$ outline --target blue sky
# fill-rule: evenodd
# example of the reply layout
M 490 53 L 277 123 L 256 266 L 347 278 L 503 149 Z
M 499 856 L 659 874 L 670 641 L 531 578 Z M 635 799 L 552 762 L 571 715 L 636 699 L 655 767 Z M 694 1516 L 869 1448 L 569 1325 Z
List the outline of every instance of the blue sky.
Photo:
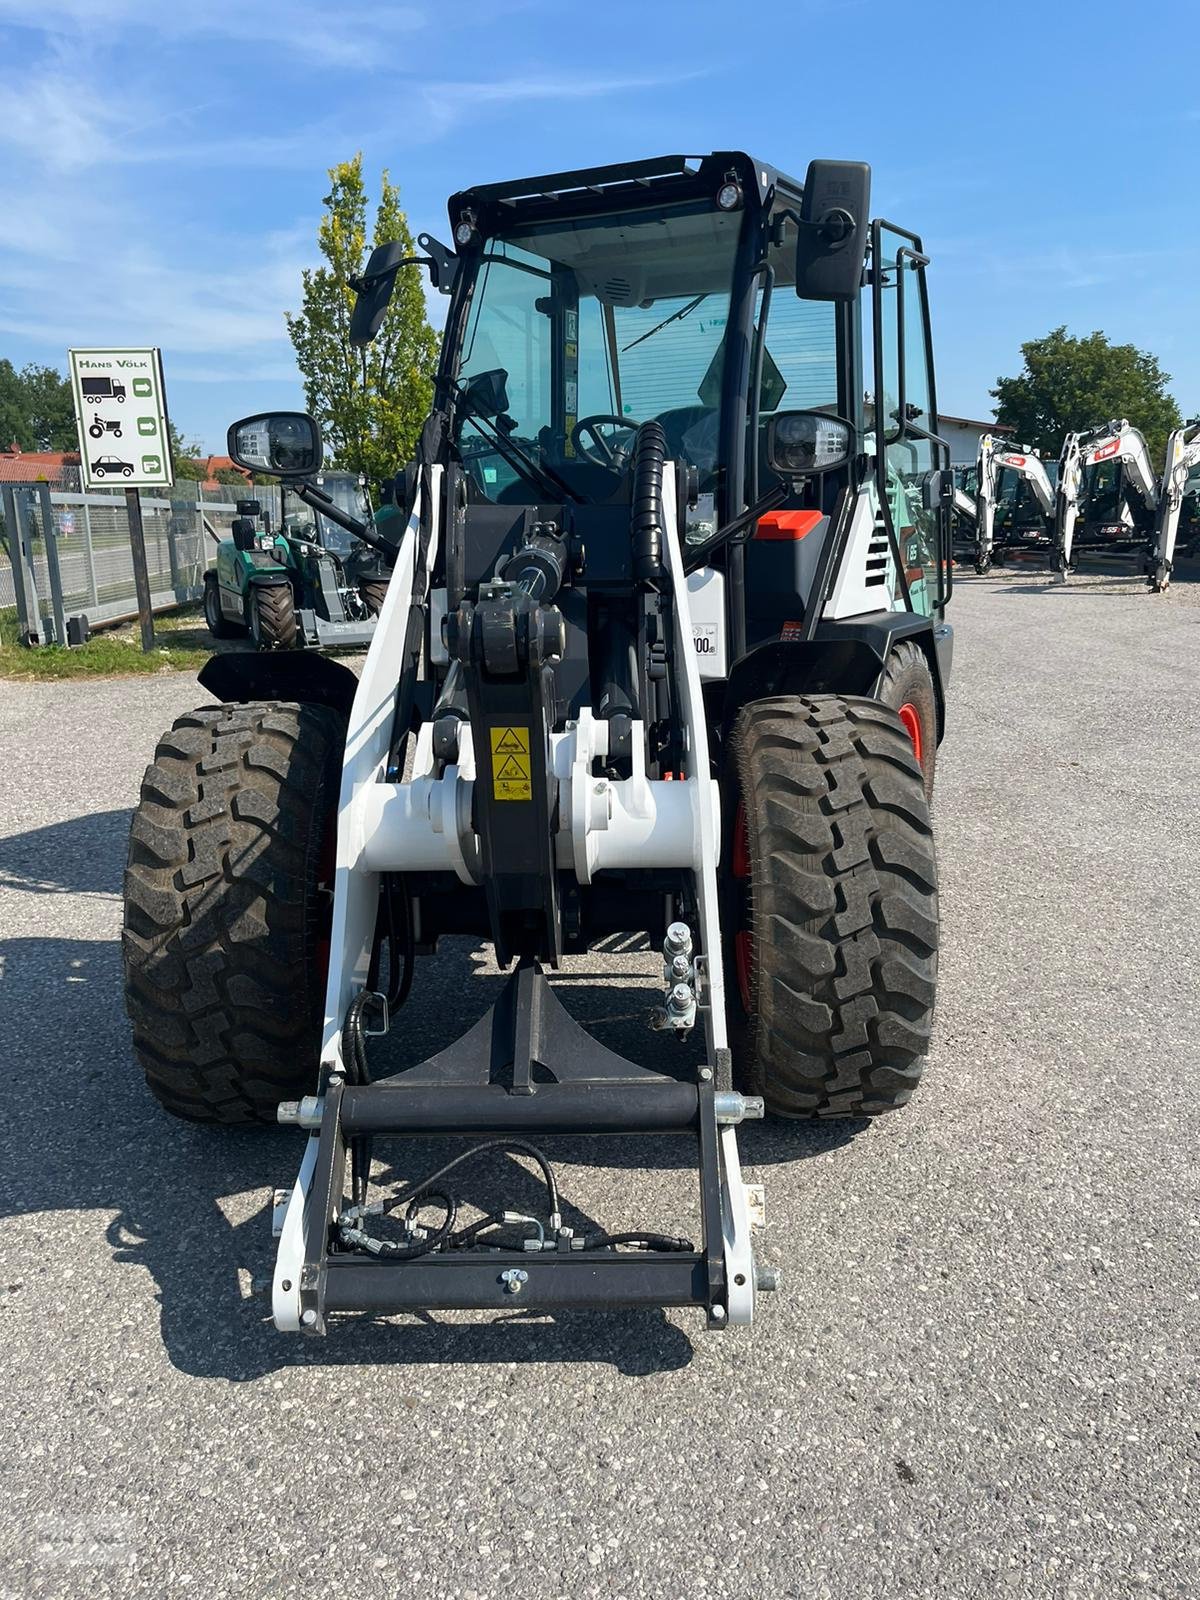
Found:
M 1200 144 L 1200 98 L 1193 5 L 1052 2 L 1033 9 L 889 0 L 762 0 L 755 6 L 695 0 L 607 0 L 597 7 L 556 0 L 376 0 L 375 5 L 239 0 L 150 5 L 129 0 L 0 0 L 0 357 L 63 364 L 69 344 L 161 343 L 173 416 L 183 433 L 220 452 L 232 417 L 301 400 L 282 312 L 298 308 L 300 270 L 312 261 L 326 167 L 362 148 L 371 180 L 388 165 L 414 228 L 446 237 L 445 196 L 469 183 L 677 151 L 741 148 L 800 176 L 811 155 L 866 159 L 874 168 L 875 211 L 922 233 L 929 252 L 941 405 L 944 412 L 987 417 L 994 378 L 1019 368 L 1019 343 L 1063 322 L 1075 333 L 1098 328 L 1159 355 L 1185 414 L 1200 413 L 1200 215 L 1191 181 Z

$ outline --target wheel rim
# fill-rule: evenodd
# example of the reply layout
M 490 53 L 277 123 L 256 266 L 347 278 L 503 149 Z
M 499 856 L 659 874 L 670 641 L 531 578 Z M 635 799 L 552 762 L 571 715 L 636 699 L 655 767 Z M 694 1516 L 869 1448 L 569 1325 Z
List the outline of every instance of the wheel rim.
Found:
M 905 702 L 898 709 L 897 714 L 910 738 L 917 762 L 923 766 L 923 732 L 919 712 L 911 702 Z
M 748 824 L 744 802 L 739 800 L 735 815 L 731 865 L 732 878 L 741 886 L 738 908 L 738 921 L 743 924 L 734 935 L 734 958 L 735 974 L 742 1005 L 746 1015 L 750 1016 L 753 969 L 753 935 L 744 925 L 748 918 L 750 878 L 750 860 Z

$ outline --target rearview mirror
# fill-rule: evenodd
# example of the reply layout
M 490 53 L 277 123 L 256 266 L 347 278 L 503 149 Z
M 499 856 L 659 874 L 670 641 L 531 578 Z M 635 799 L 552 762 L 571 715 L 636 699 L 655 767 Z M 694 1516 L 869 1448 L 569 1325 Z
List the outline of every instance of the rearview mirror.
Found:
M 252 472 L 287 478 L 307 477 L 319 469 L 322 458 L 322 444 L 318 425 L 312 417 L 305 413 L 284 412 L 260 414 L 235 422 L 228 431 L 227 451 L 234 464 Z
M 420 234 L 417 242 L 429 253 L 423 256 L 408 254 L 398 240 L 375 246 L 362 274 L 349 279 L 349 285 L 356 293 L 349 334 L 350 344 L 362 348 L 371 343 L 381 327 L 393 293 L 397 273 L 403 266 L 418 265 L 428 269 L 433 286 L 444 294 L 452 293 L 460 261 L 452 251 L 428 234 Z
M 472 375 L 462 387 L 464 404 L 471 413 L 486 418 L 492 418 L 500 416 L 507 412 L 509 403 L 507 392 L 507 371 L 501 367 Z
M 246 552 L 254 549 L 258 530 L 253 520 L 249 517 L 240 516 L 234 518 L 231 524 L 231 534 L 234 545 L 239 551 Z
M 866 163 L 814 160 L 809 165 L 803 193 L 798 230 L 796 264 L 796 294 L 802 298 L 823 301 L 854 301 L 860 289 L 867 248 L 870 201 L 870 167 Z
M 853 432 L 848 422 L 821 412 L 792 411 L 778 413 L 769 419 L 767 434 L 767 456 L 770 469 L 783 478 L 814 476 L 844 466 L 853 452 Z
M 361 276 L 350 281 L 357 294 L 351 318 L 349 338 L 351 344 L 361 347 L 370 343 L 380 329 L 394 290 L 396 275 L 401 266 L 419 259 L 406 254 L 403 245 L 397 240 L 375 247 Z

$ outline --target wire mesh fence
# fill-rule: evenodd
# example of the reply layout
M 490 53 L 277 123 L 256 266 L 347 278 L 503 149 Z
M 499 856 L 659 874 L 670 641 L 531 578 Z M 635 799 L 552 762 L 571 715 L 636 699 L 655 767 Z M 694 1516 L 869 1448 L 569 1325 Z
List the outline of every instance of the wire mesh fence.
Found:
M 40 641 L 62 642 L 63 619 L 85 614 L 91 626 L 135 614 L 137 607 L 129 525 L 124 494 L 50 489 L 49 484 L 0 484 L 0 610 L 14 610 L 22 630 L 36 634 Z M 228 536 L 236 513 L 235 489 L 222 487 L 225 498 L 215 498 L 211 489 L 189 483 L 187 497 L 142 496 L 141 505 L 153 610 L 162 610 L 202 598 L 204 573 L 214 561 L 217 541 Z M 249 491 L 276 520 L 279 513 L 277 488 L 266 486 Z

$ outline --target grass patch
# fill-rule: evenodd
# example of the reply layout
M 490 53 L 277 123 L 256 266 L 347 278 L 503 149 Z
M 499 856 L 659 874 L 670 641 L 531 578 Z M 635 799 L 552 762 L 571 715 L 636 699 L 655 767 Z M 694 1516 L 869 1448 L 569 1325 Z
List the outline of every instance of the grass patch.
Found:
M 34 681 L 97 677 L 137 676 L 176 671 L 196 672 L 212 654 L 230 646 L 212 639 L 204 625 L 201 607 L 194 606 L 155 617 L 156 650 L 146 655 L 141 648 L 139 625 L 135 622 L 95 634 L 84 646 L 71 649 L 55 646 L 28 648 L 17 642 L 16 613 L 11 608 L 0 612 L 0 678 Z

